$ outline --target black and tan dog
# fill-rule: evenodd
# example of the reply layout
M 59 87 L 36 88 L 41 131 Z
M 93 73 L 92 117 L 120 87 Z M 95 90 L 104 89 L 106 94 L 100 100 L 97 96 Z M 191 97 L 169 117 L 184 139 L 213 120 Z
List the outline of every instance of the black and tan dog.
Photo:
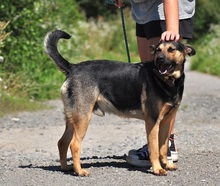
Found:
M 57 43 L 60 38 L 69 39 L 70 35 L 60 30 L 56 30 L 48 34 L 45 40 L 46 51 L 55 62 L 58 67 L 66 76 L 66 80 L 62 86 L 61 91 L 66 122 L 66 128 L 63 135 L 58 143 L 61 167 L 63 170 L 67 170 L 67 163 L 66 159 L 68 147 L 70 146 L 73 162 L 74 171 L 80 176 L 88 176 L 89 172 L 81 168 L 80 157 L 82 141 L 86 133 L 92 114 L 93 113 L 104 117 L 105 112 L 128 118 L 137 118 L 145 121 L 151 162 L 154 174 L 159 175 L 167 175 L 166 170 L 176 170 L 176 165 L 168 163 L 167 157 L 168 145 L 168 138 L 170 134 L 171 125 L 170 122 L 176 113 L 182 98 L 184 86 L 184 65 L 186 54 L 190 56 L 195 54 L 195 50 L 190 46 L 175 42 L 164 42 L 152 47 L 155 58 L 154 62 L 150 62 L 133 64 L 104 60 L 85 61 L 78 64 L 71 64 L 60 55 L 57 49 Z

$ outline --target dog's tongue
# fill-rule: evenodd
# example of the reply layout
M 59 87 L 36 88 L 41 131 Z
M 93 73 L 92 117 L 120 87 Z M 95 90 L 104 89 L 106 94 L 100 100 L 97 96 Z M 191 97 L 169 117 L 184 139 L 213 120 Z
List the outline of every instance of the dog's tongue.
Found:
M 170 67 L 170 65 L 164 65 L 164 64 L 160 66 L 159 72 L 162 74 L 166 74 L 168 70 Z

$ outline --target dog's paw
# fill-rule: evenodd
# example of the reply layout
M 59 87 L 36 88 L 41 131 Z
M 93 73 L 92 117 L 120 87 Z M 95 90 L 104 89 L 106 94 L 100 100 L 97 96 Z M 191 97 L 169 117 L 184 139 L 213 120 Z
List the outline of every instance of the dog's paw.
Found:
M 91 175 L 90 174 L 87 170 L 83 169 L 80 170 L 82 171 L 76 172 L 77 175 L 83 177 Z
M 176 165 L 172 163 L 168 163 L 166 166 L 166 169 L 171 171 L 176 170 L 177 170 L 177 169 Z
M 162 169 L 157 169 L 153 171 L 155 175 L 160 176 L 166 176 L 167 175 L 167 171 L 166 170 L 161 168 Z

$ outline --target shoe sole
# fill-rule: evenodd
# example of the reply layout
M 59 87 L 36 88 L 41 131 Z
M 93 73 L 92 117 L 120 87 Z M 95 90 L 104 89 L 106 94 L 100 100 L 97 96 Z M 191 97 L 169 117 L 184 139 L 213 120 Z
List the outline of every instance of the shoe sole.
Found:
M 146 160 L 136 160 L 135 158 L 135 160 L 132 158 L 128 156 L 126 158 L 126 162 L 133 166 L 140 167 L 151 167 L 151 165 L 150 161 Z
M 176 151 L 170 151 L 171 153 L 171 157 L 173 162 L 177 162 L 178 160 L 178 152 Z M 128 158 L 129 156 L 129 155 L 133 155 L 137 154 L 137 150 L 133 149 L 128 152 Z M 141 161 L 143 161 L 142 159 Z M 169 160 L 169 157 L 168 158 Z
M 151 165 L 151 164 L 149 160 L 139 160 L 132 158 L 129 156 L 126 157 L 126 162 L 133 166 L 138 167 L 149 167 L 150 169 Z M 168 157 L 168 162 L 171 164 L 173 164 L 173 161 L 171 157 Z

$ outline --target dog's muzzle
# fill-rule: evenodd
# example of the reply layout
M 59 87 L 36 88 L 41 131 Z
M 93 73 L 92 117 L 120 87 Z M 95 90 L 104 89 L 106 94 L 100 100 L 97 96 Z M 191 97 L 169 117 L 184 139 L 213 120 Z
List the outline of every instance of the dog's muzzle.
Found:
M 161 73 L 159 74 L 166 75 L 172 73 L 176 65 L 176 63 L 167 59 L 164 55 L 160 55 L 156 58 L 155 65 L 157 66 L 158 70 Z

